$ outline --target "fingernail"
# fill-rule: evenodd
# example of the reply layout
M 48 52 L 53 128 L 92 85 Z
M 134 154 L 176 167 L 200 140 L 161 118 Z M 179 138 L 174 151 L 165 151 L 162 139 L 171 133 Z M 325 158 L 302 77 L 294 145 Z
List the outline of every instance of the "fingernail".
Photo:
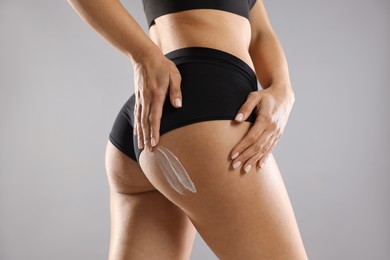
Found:
M 250 168 L 251 170 L 251 165 L 247 165 L 244 169 L 244 170 L 246 173 L 249 172 Z
M 265 163 L 266 162 L 262 162 L 260 166 L 260 168 L 263 168 Z
M 242 113 L 238 113 L 235 118 L 235 120 L 241 121 L 243 118 L 243 114 Z
M 181 107 L 182 105 L 181 99 L 180 98 L 176 98 L 175 101 L 175 105 Z
M 236 169 L 242 164 L 240 163 L 242 162 L 238 161 L 236 162 L 232 165 L 234 169 Z
M 151 141 L 151 145 L 154 147 L 156 144 L 155 140 L 152 136 Z
M 237 152 L 231 156 L 231 159 L 234 159 L 238 157 L 239 153 Z

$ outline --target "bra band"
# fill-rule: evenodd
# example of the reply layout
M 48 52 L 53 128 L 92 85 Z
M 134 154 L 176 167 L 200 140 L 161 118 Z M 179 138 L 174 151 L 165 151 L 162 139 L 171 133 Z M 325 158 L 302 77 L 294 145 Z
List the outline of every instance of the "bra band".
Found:
M 214 9 L 234 13 L 249 19 L 249 12 L 256 2 L 256 0 L 224 0 L 222 1 L 210 0 L 148 0 L 143 0 L 143 6 L 147 21 L 149 29 L 153 25 L 156 18 L 166 14 L 182 11 L 194 9 Z

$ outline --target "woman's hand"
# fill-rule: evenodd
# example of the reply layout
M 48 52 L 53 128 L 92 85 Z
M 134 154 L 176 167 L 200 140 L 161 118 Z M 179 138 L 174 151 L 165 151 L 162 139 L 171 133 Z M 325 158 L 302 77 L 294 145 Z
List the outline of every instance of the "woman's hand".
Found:
M 245 172 L 249 172 L 250 168 L 257 163 L 256 168 L 262 168 L 269 155 L 283 134 L 290 112 L 295 101 L 295 97 L 291 87 L 286 87 L 278 85 L 271 85 L 270 87 L 257 91 L 251 92 L 248 96 L 246 101 L 241 107 L 235 119 L 240 122 L 244 121 L 251 114 L 254 109 L 257 116 L 254 124 L 251 128 L 248 133 L 232 150 L 231 155 L 233 168 L 237 168 L 242 164 Z M 240 120 L 240 112 L 243 115 Z
M 181 107 L 182 94 L 180 86 L 181 82 L 181 76 L 176 64 L 163 55 L 159 48 L 149 50 L 134 66 L 135 99 L 134 116 L 135 120 L 134 133 L 138 138 L 138 147 L 143 149 L 146 145 L 152 152 L 152 147 L 156 146 L 159 141 L 159 136 L 160 124 L 164 102 L 169 90 L 171 104 L 177 108 Z

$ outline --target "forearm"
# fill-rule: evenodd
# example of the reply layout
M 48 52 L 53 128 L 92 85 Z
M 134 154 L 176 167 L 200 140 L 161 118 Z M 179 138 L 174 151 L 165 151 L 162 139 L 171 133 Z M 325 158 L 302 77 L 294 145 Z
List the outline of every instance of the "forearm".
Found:
M 158 48 L 118 0 L 67 0 L 72 7 L 80 16 L 87 23 L 105 39 L 112 45 L 127 56 L 134 63 L 139 62 L 143 54 L 148 53 L 153 49 Z
M 271 85 L 287 89 L 292 91 L 291 86 L 287 62 L 282 48 L 275 34 L 271 31 L 267 32 L 263 32 L 252 41 L 249 50 L 255 69 L 259 81 L 262 87 L 265 89 L 271 86 Z

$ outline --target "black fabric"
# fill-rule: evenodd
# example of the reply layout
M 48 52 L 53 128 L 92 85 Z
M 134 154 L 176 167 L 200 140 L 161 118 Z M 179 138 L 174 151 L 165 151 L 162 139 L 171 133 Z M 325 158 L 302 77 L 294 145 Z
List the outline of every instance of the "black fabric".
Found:
M 114 122 L 109 138 L 112 144 L 118 148 L 121 151 L 134 160 L 137 160 L 134 148 L 133 141 L 134 143 L 133 136 L 133 121 L 130 120 L 129 115 L 134 113 L 134 104 L 132 105 L 128 100 L 122 107 Z
M 188 10 L 193 9 L 214 9 L 221 10 L 237 14 L 249 19 L 249 12 L 257 0 L 143 0 L 143 6 L 149 28 L 150 28 L 156 18 L 163 15 L 180 11 Z
M 198 122 L 212 120 L 233 120 L 250 92 L 258 90 L 256 74 L 249 65 L 239 58 L 227 52 L 221 50 L 205 47 L 185 47 L 165 54 L 166 57 L 175 63 L 181 75 L 182 107 L 178 108 L 173 107 L 168 96 L 167 96 L 164 104 L 160 127 L 160 136 L 176 128 Z M 142 149 L 138 149 L 137 136 L 133 135 L 134 115 L 135 93 L 125 102 L 115 121 L 110 134 L 110 139 L 115 146 L 137 162 Z M 253 112 L 245 121 L 255 123 L 256 116 Z

